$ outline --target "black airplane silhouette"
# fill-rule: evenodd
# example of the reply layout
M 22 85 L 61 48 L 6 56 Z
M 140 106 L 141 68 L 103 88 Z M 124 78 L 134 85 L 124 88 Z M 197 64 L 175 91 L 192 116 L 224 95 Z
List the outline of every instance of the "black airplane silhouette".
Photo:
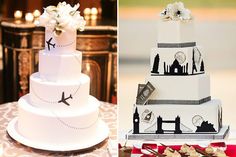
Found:
M 50 47 L 51 45 L 54 49 L 55 47 L 55 43 L 53 44 L 51 43 L 52 39 L 52 37 L 47 41 L 46 42 L 48 46 L 48 50 L 50 51 Z
M 63 103 L 69 106 L 71 105 L 65 100 L 69 99 L 72 99 L 72 95 L 70 93 L 70 96 L 66 98 L 65 99 L 65 95 L 63 91 L 62 93 L 62 97 L 61 100 L 58 101 L 58 103 Z

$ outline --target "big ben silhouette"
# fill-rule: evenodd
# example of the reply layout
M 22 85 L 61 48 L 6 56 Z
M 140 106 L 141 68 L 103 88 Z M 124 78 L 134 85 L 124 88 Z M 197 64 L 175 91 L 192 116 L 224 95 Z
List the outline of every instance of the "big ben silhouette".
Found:
M 140 117 L 139 116 L 137 107 L 136 106 L 135 113 L 133 115 L 133 134 L 139 134 L 139 125 Z

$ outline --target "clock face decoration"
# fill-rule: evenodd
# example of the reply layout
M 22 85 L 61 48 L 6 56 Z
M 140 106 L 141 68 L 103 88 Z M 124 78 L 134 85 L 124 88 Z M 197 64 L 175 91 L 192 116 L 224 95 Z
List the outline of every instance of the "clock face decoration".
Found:
M 201 58 L 201 53 L 197 47 L 194 47 L 194 62 L 198 64 L 200 64 Z
M 192 121 L 193 125 L 197 127 L 197 126 L 201 126 L 201 125 L 204 120 L 200 115 L 195 115 L 192 119 Z
M 154 113 L 151 111 L 147 109 L 142 113 L 142 117 L 141 115 L 142 119 L 142 121 L 147 123 L 151 123 L 154 119 Z
M 183 53 L 185 52 L 179 51 L 175 54 L 174 58 L 180 63 L 178 64 L 183 64 L 184 63 L 186 59 L 186 55 Z

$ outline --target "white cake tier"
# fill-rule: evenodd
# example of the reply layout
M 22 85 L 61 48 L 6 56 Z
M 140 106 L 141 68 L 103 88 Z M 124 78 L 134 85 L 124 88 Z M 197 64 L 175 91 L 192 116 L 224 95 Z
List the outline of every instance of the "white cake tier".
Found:
M 174 104 L 183 103 L 198 104 L 203 102 L 209 100 L 210 96 L 210 80 L 209 75 L 205 74 L 201 74 L 199 75 L 177 76 L 149 76 L 146 80 L 146 82 L 150 82 L 155 88 L 154 92 L 152 94 L 149 99 L 149 103 L 176 103 Z
M 151 73 L 159 75 L 190 75 L 195 74 L 204 73 L 205 69 L 204 64 L 204 56 L 201 50 L 201 47 L 197 46 L 193 47 L 177 48 L 154 48 L 151 50 L 150 59 L 150 69 Z
M 37 107 L 30 103 L 30 99 L 29 95 L 25 95 L 19 99 L 18 104 L 19 115 L 18 122 L 18 127 L 19 133 L 27 139 L 33 141 L 37 141 L 37 143 L 42 143 L 64 145 L 75 143 L 75 141 L 79 142 L 88 141 L 96 139 L 99 117 L 99 102 L 94 97 L 90 97 L 88 103 L 86 104 L 86 108 L 74 110 L 66 110 L 58 112 L 59 111 L 48 109 L 42 109 Z
M 79 51 L 76 51 L 72 53 L 61 54 L 59 53 L 51 53 L 43 50 L 39 52 L 39 69 L 40 77 L 45 80 L 57 82 L 70 81 L 74 81 L 79 79 L 81 75 L 82 55 L 83 54 Z
M 76 81 L 69 81 L 62 83 L 61 81 L 60 83 L 47 81 L 39 77 L 39 73 L 35 73 L 30 76 L 30 99 L 32 103 L 33 104 L 41 108 L 50 109 L 61 111 L 64 111 L 69 109 L 74 110 L 78 110 L 82 109 L 87 106 L 88 101 L 90 85 L 90 78 L 86 75 L 81 73 L 81 77 Z M 64 93 L 64 99 L 62 98 Z M 65 100 L 66 101 L 62 101 L 60 100 Z M 64 103 L 67 102 L 68 104 Z
M 172 21 L 174 20 L 164 21 L 160 20 L 158 24 L 158 43 L 184 43 L 195 42 L 194 27 L 193 21 Z
M 178 125 L 175 121 L 178 115 L 180 119 L 180 130 L 184 133 L 197 133 L 210 132 L 214 132 L 209 124 L 212 124 L 215 131 L 217 133 L 222 126 L 222 113 L 221 104 L 220 100 L 214 100 L 209 101 L 200 105 L 179 105 L 163 104 L 159 105 L 155 104 L 151 105 L 136 105 L 140 120 L 139 121 L 139 133 L 156 133 L 157 127 L 157 120 L 159 116 L 162 118 L 162 130 L 175 130 L 175 124 Z M 201 127 L 199 126 L 204 125 L 199 129 L 196 127 Z M 165 122 L 163 121 L 173 121 L 171 122 Z M 196 132 L 197 128 L 199 132 Z
M 69 29 L 64 30 L 60 35 L 56 35 L 53 29 L 46 27 L 45 30 L 45 50 L 52 53 L 67 53 L 74 52 L 76 49 L 76 40 L 77 30 Z

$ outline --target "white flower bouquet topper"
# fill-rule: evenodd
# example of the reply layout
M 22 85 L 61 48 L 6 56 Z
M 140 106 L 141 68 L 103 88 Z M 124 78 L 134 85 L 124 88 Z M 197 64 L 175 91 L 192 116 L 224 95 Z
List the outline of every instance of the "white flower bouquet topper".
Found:
M 67 29 L 78 29 L 83 32 L 86 22 L 82 16 L 81 16 L 79 11 L 76 10 L 79 8 L 79 4 L 77 4 L 73 7 L 65 2 L 59 2 L 57 6 L 49 6 L 45 8 L 43 14 L 40 16 L 39 21 L 39 25 L 41 26 L 48 27 L 52 29 L 56 35 L 59 35 Z
M 183 3 L 181 2 L 176 2 L 172 4 L 168 4 L 166 8 L 162 11 L 160 15 L 163 20 L 177 20 L 175 21 L 182 20 L 191 20 L 192 18 L 191 12 L 190 10 L 185 8 Z

